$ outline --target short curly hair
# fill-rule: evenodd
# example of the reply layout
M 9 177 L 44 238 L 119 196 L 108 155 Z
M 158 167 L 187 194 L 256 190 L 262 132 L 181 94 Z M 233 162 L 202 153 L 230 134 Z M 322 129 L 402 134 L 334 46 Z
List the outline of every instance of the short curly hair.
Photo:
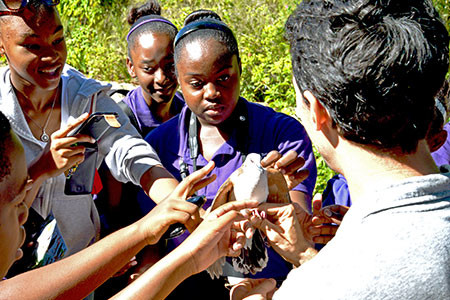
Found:
M 362 144 L 375 146 L 380 149 L 400 149 L 406 153 L 414 152 L 417 148 L 418 141 L 425 137 L 433 117 L 434 97 L 443 83 L 448 67 L 448 53 L 449 37 L 443 23 L 430 0 L 303 0 L 286 22 L 286 37 L 290 43 L 294 78 L 301 91 L 310 90 L 323 105 L 328 109 L 339 132 L 344 138 Z

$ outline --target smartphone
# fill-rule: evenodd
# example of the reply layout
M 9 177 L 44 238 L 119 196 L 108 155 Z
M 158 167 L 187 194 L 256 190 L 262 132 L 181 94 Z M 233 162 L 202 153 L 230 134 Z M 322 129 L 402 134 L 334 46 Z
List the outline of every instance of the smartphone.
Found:
M 84 134 L 88 135 L 92 137 L 96 140 L 99 140 L 103 135 L 111 126 L 116 128 L 121 126 L 117 119 L 118 115 L 116 112 L 95 112 L 88 117 L 81 125 L 68 134 L 68 136 L 73 136 L 77 134 Z

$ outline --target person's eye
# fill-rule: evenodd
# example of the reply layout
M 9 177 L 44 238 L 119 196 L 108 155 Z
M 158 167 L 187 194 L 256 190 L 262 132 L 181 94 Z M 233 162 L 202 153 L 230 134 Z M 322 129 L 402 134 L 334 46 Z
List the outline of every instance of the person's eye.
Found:
M 229 80 L 230 79 L 230 75 L 226 74 L 223 75 L 218 78 L 219 83 L 220 82 L 224 82 Z
M 145 73 L 150 74 L 151 74 L 155 73 L 156 69 L 156 67 L 144 66 L 142 69 Z
M 24 44 L 23 47 L 29 50 L 39 50 L 40 48 L 41 47 L 37 44 Z
M 64 41 L 64 37 L 63 37 L 56 39 L 53 43 L 53 45 L 57 45 L 62 43 Z
M 188 84 L 194 88 L 197 89 L 201 88 L 203 84 L 201 81 L 192 81 Z

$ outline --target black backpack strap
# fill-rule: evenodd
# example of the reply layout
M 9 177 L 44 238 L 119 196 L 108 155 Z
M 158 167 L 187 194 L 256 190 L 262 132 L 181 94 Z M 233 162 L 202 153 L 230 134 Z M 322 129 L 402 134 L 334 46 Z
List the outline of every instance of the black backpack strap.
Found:
M 237 149 L 242 155 L 242 162 L 244 162 L 248 154 L 249 148 L 249 142 L 250 138 L 249 133 L 249 120 L 248 111 L 247 107 L 246 102 L 243 98 L 240 98 L 237 103 L 233 117 L 237 119 L 233 122 L 235 122 L 237 129 L 236 135 Z
M 142 133 L 139 127 L 138 121 L 137 121 L 136 117 L 131 109 L 125 102 L 121 101 L 117 103 L 122 110 L 128 117 L 131 123 L 138 131 L 141 135 L 142 137 Z

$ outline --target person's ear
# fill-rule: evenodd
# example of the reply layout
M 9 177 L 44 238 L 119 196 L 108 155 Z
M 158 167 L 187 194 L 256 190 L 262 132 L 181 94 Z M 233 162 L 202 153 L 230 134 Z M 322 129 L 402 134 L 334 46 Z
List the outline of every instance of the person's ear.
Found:
M 437 150 L 446 142 L 448 133 L 447 132 L 446 130 L 441 130 L 440 132 L 436 134 L 433 138 L 427 141 L 430 149 L 430 152 L 433 152 Z
M 315 125 L 315 129 L 317 130 L 321 130 L 323 126 L 330 123 L 331 119 L 331 118 L 327 110 L 317 98 L 308 90 L 307 90 L 303 93 L 303 97 L 309 102 L 310 106 L 310 110 L 311 122 Z
M 128 72 L 132 78 L 136 78 L 137 76 L 136 74 L 134 65 L 132 61 L 129 57 L 127 57 L 126 62 Z

